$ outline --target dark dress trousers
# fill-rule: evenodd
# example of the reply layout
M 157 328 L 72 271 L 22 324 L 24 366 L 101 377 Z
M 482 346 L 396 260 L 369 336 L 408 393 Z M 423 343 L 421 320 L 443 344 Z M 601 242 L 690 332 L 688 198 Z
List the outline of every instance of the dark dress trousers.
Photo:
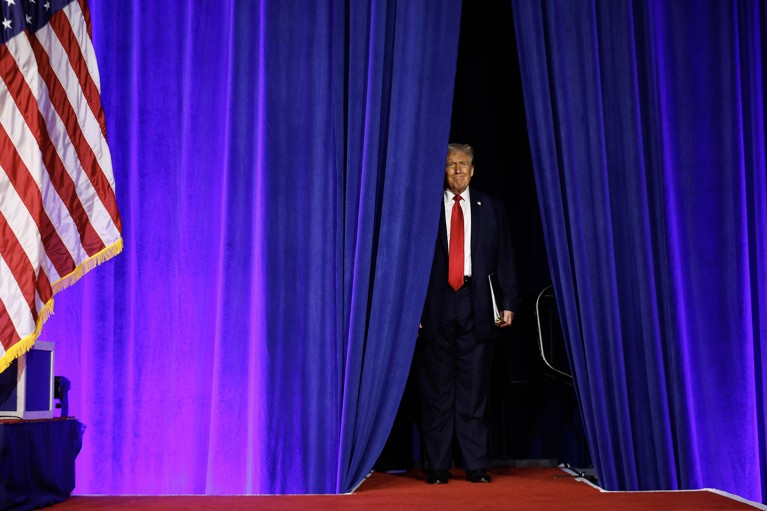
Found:
M 437 470 L 450 469 L 452 462 L 452 439 L 456 438 L 463 460 L 463 468 L 470 470 L 487 468 L 487 427 L 484 419 L 492 362 L 492 340 L 500 335 L 501 329 L 495 326 L 488 275 L 496 273 L 502 293 L 502 309 L 514 311 L 517 306 L 517 291 L 513 249 L 506 213 L 500 201 L 472 188 L 470 192 L 471 210 L 471 279 L 457 292 L 448 285 L 448 248 L 445 209 L 441 201 L 439 229 L 419 336 L 417 360 L 421 405 L 421 422 L 426 468 Z

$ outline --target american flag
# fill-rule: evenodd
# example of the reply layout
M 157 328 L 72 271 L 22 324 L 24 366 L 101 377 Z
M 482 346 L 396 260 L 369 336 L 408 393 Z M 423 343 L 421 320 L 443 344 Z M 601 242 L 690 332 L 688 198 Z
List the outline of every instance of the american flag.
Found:
M 52 311 L 54 294 L 75 282 L 85 273 L 122 250 L 121 223 L 116 201 L 111 156 L 107 145 L 104 114 L 100 99 L 100 80 L 90 33 L 90 14 L 85 0 L 0 0 L 2 15 L 0 58 L 0 344 L 0 371 L 5 370 L 13 360 L 30 349 L 40 334 L 43 324 Z

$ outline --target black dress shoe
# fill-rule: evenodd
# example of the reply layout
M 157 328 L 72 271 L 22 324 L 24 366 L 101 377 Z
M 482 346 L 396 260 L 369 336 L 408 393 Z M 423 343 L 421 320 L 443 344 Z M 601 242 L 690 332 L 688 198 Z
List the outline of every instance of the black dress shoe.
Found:
M 448 470 L 432 470 L 428 472 L 427 481 L 428 484 L 447 484 L 449 479 L 450 475 Z
M 467 480 L 473 483 L 487 483 L 491 482 L 491 476 L 483 469 L 474 469 L 476 470 L 471 470 L 467 472 L 466 477 Z

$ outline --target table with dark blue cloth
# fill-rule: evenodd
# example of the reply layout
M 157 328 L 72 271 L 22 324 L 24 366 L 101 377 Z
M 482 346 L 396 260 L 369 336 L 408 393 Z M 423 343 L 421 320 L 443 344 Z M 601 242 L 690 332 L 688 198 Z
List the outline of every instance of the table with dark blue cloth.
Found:
M 74 418 L 66 417 L 46 420 L 0 420 L 0 510 L 18 511 L 35 509 L 64 501 L 70 496 L 75 486 L 75 460 L 82 446 L 82 440 L 85 426 Z

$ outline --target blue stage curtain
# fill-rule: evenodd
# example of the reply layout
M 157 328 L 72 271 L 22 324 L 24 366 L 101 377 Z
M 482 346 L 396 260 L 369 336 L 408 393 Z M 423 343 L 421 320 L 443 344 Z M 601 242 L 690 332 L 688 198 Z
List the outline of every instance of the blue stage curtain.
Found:
M 762 501 L 766 495 L 765 381 L 767 330 L 767 167 L 765 163 L 765 79 L 767 40 L 765 6 L 759 1 L 512 1 L 530 138 L 547 247 L 592 456 L 600 483 L 610 490 L 664 489 L 714 487 Z
M 77 465 L 77 494 L 180 494 L 336 493 L 349 491 L 366 476 L 383 447 L 407 379 L 433 252 L 448 140 L 460 17 L 460 1 L 303 1 L 295 0 L 163 2 L 91 0 L 91 18 L 125 237 L 125 252 L 58 296 L 54 316 L 47 324 L 42 338 L 57 342 L 57 372 L 71 380 L 70 411 L 89 427 Z

